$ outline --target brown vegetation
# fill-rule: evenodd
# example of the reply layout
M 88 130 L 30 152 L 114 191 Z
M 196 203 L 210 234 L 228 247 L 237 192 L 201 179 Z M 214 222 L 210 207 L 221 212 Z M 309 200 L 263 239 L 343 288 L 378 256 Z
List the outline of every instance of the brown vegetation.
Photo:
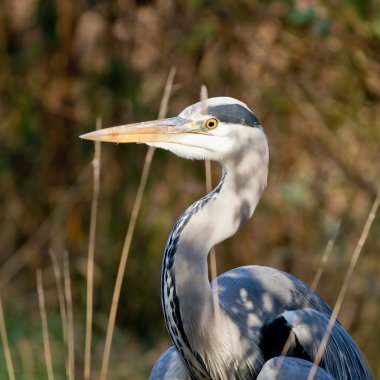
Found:
M 310 283 L 318 268 L 325 246 L 340 224 L 335 245 L 318 289 L 330 304 L 334 304 L 354 249 L 380 184 L 380 7 L 377 1 L 254 1 L 244 0 L 130 1 L 3 0 L 0 4 L 0 278 L 1 296 L 16 375 L 37 379 L 46 377 L 41 327 L 35 332 L 40 320 L 36 282 L 36 270 L 42 269 L 45 302 L 56 378 L 64 378 L 63 343 L 59 301 L 50 250 L 55 253 L 62 268 L 66 250 L 69 254 L 75 333 L 75 365 L 80 379 L 83 372 L 86 301 L 86 271 L 93 181 L 92 174 L 93 145 L 79 140 L 79 135 L 95 128 L 96 117 L 101 117 L 104 126 L 156 118 L 168 72 L 172 66 L 177 70 L 168 114 L 173 115 L 199 99 L 200 84 L 207 84 L 209 97 L 224 95 L 241 99 L 254 109 L 268 136 L 271 152 L 271 163 L 268 188 L 253 218 L 232 238 L 217 248 L 218 272 L 237 266 L 254 263 L 281 268 Z M 128 261 L 117 318 L 116 334 L 111 359 L 110 379 L 138 379 L 146 377 L 153 362 L 168 342 L 161 315 L 159 283 L 162 253 L 171 226 L 184 208 L 205 192 L 204 163 L 180 160 L 169 153 L 157 151 L 154 158 Z M 98 373 L 116 273 L 146 151 L 144 146 L 107 146 L 102 147 L 99 207 L 95 249 L 93 370 Z M 362 349 L 376 375 L 380 376 L 378 349 L 380 342 L 380 220 L 377 216 L 355 271 L 339 317 Z M 0 378 L 7 376 L 4 355 L 0 353 Z M 213 183 L 217 183 L 219 170 L 213 165 Z

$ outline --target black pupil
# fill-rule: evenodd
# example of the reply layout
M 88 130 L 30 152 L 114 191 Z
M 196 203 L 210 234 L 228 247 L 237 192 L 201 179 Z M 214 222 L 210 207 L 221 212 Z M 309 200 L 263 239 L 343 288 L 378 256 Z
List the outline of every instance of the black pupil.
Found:
M 208 125 L 210 126 L 208 127 L 213 127 L 214 125 L 214 121 L 210 120 L 212 121 L 209 121 Z

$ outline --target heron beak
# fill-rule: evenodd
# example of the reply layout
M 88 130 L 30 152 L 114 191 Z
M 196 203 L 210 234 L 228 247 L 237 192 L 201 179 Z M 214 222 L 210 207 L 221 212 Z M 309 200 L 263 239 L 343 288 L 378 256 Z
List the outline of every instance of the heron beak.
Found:
M 176 117 L 163 119 L 131 124 L 107 128 L 87 133 L 80 136 L 80 138 L 84 139 L 104 142 L 127 143 L 177 142 L 179 135 L 191 133 L 199 133 L 199 130 L 193 121 L 178 117 Z

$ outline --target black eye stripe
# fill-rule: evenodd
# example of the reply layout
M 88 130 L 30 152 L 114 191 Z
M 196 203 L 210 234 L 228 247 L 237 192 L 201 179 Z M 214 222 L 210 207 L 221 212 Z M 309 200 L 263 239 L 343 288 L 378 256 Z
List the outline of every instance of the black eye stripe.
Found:
M 260 124 L 254 113 L 245 107 L 239 104 L 227 104 L 223 105 L 213 106 L 208 107 L 208 114 L 214 117 L 220 121 L 225 123 L 238 124 L 242 124 L 246 126 L 253 127 L 260 127 Z

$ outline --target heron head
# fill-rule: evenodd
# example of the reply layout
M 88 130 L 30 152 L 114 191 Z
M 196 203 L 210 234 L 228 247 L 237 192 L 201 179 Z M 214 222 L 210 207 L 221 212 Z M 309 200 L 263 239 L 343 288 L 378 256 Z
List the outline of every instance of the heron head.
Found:
M 86 139 L 106 142 L 125 143 L 142 143 L 169 150 L 179 156 L 192 159 L 208 159 L 222 162 L 232 155 L 237 155 L 243 148 L 248 147 L 267 150 L 267 144 L 265 136 L 260 124 L 255 115 L 243 102 L 229 97 L 215 97 L 194 104 L 186 108 L 176 117 L 138 123 L 124 125 L 103 129 L 85 134 L 79 137 Z

